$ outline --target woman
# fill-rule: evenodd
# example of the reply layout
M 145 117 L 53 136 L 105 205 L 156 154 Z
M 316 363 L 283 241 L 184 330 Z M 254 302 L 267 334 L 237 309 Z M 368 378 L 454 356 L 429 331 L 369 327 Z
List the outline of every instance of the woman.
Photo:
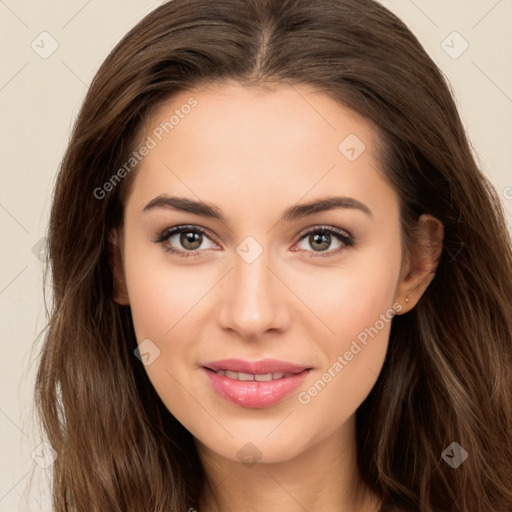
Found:
M 54 511 L 230 511 L 228 510 L 512 511 L 512 377 L 512 252 L 499 199 L 473 159 L 461 121 L 443 76 L 404 24 L 373 0 L 223 0 L 172 0 L 145 17 L 112 51 L 95 77 L 79 115 L 58 176 L 49 229 L 49 253 L 54 301 L 37 379 L 36 396 L 43 427 L 58 456 L 53 464 Z

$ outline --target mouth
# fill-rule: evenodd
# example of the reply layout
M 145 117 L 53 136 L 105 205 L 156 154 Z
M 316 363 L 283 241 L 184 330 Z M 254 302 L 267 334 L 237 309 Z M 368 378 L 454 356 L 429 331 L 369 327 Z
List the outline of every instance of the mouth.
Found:
M 254 362 L 231 359 L 207 363 L 201 367 L 213 389 L 219 396 L 236 405 L 248 408 L 263 408 L 276 404 L 292 393 L 302 383 L 313 368 L 275 360 L 266 360 Z

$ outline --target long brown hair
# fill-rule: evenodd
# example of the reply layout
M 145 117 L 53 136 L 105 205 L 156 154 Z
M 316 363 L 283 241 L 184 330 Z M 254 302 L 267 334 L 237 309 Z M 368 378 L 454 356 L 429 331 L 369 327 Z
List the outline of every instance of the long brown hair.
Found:
M 115 303 L 107 237 L 110 229 L 122 223 L 123 202 L 137 168 L 121 174 L 125 178 L 113 184 L 111 179 L 130 158 L 150 114 L 172 95 L 200 84 L 233 80 L 248 86 L 268 83 L 309 84 L 355 110 L 377 127 L 382 139 L 382 164 L 400 199 L 402 228 L 407 244 L 414 243 L 414 230 L 420 214 L 428 213 L 445 224 L 444 248 L 435 278 L 414 310 L 393 320 L 388 352 L 379 380 L 357 411 L 358 462 L 364 479 L 382 499 L 382 511 L 504 512 L 512 510 L 512 252 L 500 199 L 474 161 L 461 120 L 443 75 L 405 25 L 384 7 L 371 0 L 171 0 L 148 15 L 120 41 L 98 71 L 84 101 L 58 174 L 49 226 L 49 257 L 45 275 L 51 272 L 53 299 L 37 376 L 36 402 L 43 430 L 58 456 L 53 465 L 53 499 L 55 512 L 152 512 L 185 511 L 200 504 L 206 480 L 191 434 L 165 409 L 133 351 L 137 347 L 129 307 Z M 441 455 L 455 441 L 469 454 L 466 460 L 454 469 Z

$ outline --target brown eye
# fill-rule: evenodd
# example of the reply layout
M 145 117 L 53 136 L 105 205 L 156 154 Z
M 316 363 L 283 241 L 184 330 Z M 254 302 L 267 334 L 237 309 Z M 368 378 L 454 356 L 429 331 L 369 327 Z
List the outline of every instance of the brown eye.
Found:
M 195 250 L 200 247 L 203 240 L 203 236 L 202 233 L 191 231 L 187 231 L 180 234 L 180 242 L 183 247 L 188 250 Z
M 331 234 L 323 234 L 315 233 L 310 235 L 309 236 L 308 241 L 313 249 L 317 250 L 322 251 L 329 248 L 331 241 Z
M 166 230 L 154 241 L 162 245 L 164 250 L 184 257 L 195 256 L 199 256 L 204 250 L 214 248 L 215 244 L 211 240 L 204 230 L 198 226 L 178 226 Z M 208 241 L 210 245 L 203 246 Z
M 330 226 L 323 227 L 316 227 L 302 235 L 298 244 L 303 243 L 302 247 L 299 245 L 299 249 L 312 253 L 326 253 L 324 254 L 318 254 L 318 256 L 330 256 L 336 254 L 346 247 L 350 247 L 354 245 L 354 242 L 351 236 L 346 232 Z M 332 248 L 333 242 L 337 244 Z

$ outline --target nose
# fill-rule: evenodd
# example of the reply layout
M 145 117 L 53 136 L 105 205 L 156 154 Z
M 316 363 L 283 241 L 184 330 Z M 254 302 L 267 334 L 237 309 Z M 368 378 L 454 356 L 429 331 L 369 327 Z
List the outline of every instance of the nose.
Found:
M 236 332 L 241 337 L 248 340 L 256 340 L 264 336 L 266 332 L 281 332 L 287 330 L 290 319 L 290 313 L 288 305 L 288 295 L 292 294 L 280 280 L 267 256 L 267 250 L 263 252 L 255 261 L 248 263 L 241 257 L 234 255 L 234 267 L 228 275 L 222 289 L 218 313 L 218 322 L 223 329 Z

